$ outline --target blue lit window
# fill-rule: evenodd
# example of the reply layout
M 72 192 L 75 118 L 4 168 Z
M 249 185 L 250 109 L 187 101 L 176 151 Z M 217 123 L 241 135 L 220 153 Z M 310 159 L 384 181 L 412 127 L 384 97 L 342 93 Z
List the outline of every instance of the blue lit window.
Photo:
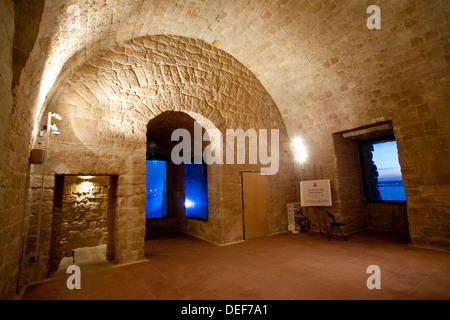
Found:
M 206 164 L 195 164 L 185 164 L 185 207 L 186 217 L 192 218 L 207 219 L 208 215 L 207 188 L 207 168 Z
M 398 152 L 395 139 L 391 138 L 384 138 L 386 139 L 370 140 L 360 142 L 360 151 L 364 183 L 365 196 L 367 201 L 406 201 L 400 165 L 398 159 Z
M 145 214 L 146 218 L 162 218 L 167 217 L 167 161 L 161 160 L 146 160 L 147 171 L 146 192 L 146 199 Z

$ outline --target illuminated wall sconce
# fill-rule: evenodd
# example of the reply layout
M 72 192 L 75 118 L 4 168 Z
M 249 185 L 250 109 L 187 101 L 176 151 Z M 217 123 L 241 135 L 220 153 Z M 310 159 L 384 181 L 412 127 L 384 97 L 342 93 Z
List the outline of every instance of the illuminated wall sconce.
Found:
M 48 129 L 49 127 L 48 134 L 48 135 L 52 134 L 53 135 L 59 135 L 60 133 L 60 132 L 57 127 L 56 124 L 52 124 L 51 122 L 51 118 L 53 117 L 58 120 L 62 120 L 62 117 L 58 114 L 49 112 L 47 126 Z
M 43 127 L 43 128 L 40 132 L 40 137 L 43 137 L 46 132 L 46 137 L 47 141 L 45 150 L 41 149 L 32 149 L 29 160 L 30 164 L 41 164 L 43 163 L 45 159 L 46 151 L 48 150 L 49 140 L 50 135 L 56 136 L 61 134 L 59 130 L 56 125 L 51 123 L 51 119 L 54 118 L 58 120 L 62 120 L 62 117 L 58 114 L 49 112 L 47 121 L 47 125 Z
M 303 181 L 303 173 L 304 165 L 306 161 L 307 157 L 307 151 L 304 143 L 302 139 L 300 138 L 296 138 L 292 141 L 291 146 L 294 157 L 296 162 L 300 164 L 299 168 L 300 176 L 300 181 Z M 294 168 L 294 175 L 296 182 L 296 196 L 298 201 L 300 198 L 300 190 L 299 188 L 297 192 L 297 187 L 299 187 L 299 184 L 297 184 L 296 170 Z
M 60 135 L 60 132 L 56 125 L 57 124 L 52 124 L 50 128 L 50 133 L 53 135 Z
M 62 117 L 58 114 L 50 112 L 49 111 L 47 120 L 46 133 L 46 141 L 45 150 L 33 149 L 30 156 L 30 163 L 43 163 L 43 168 L 41 178 L 40 198 L 38 218 L 37 227 L 36 242 L 34 255 L 30 256 L 30 262 L 32 261 L 36 262 L 39 261 L 40 247 L 40 242 L 42 218 L 43 207 L 44 197 L 44 184 L 46 169 L 46 165 L 45 156 L 49 148 L 50 138 L 51 134 L 55 135 L 59 135 L 61 133 L 55 125 L 51 123 L 52 119 L 62 120 Z M 41 136 L 43 136 L 43 132 L 41 130 Z
M 306 148 L 301 138 L 295 138 L 292 143 L 292 148 L 296 161 L 297 161 L 302 164 L 306 161 L 307 157 L 307 153 Z

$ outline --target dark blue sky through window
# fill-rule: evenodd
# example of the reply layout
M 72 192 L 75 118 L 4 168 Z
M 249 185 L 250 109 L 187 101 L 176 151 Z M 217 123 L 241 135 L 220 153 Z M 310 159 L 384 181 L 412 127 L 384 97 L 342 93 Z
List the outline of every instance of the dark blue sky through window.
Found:
M 382 200 L 387 201 L 405 201 L 406 199 L 402 178 L 401 169 L 398 158 L 398 153 L 396 141 L 392 141 L 377 143 L 373 144 L 374 149 L 372 158 L 377 167 L 378 175 L 378 186 Z
M 167 162 L 160 160 L 146 160 L 147 171 L 146 192 L 146 201 L 145 212 L 146 218 L 161 218 L 167 216 Z
M 207 186 L 207 179 L 206 172 L 207 168 L 205 164 L 185 164 L 185 201 L 186 217 L 195 218 L 207 219 L 208 215 Z

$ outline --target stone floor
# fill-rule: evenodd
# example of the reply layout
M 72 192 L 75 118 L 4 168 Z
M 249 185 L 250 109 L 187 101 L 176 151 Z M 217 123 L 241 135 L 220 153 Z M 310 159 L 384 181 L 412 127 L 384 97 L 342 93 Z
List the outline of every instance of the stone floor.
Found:
M 217 246 L 184 234 L 173 234 L 155 237 L 145 242 L 146 260 L 138 263 L 89 270 L 89 266 L 81 267 L 81 290 L 69 290 L 66 286 L 67 275 L 53 278 L 27 287 L 22 296 L 24 300 L 41 299 L 126 299 L 179 300 L 236 300 L 365 299 L 433 299 L 450 299 L 450 253 L 413 247 L 402 236 L 383 232 L 366 231 L 348 235 L 348 242 L 336 235 L 329 242 L 324 233 L 285 233 L 225 246 Z M 369 276 L 366 269 L 371 265 L 378 265 L 381 271 L 380 277 L 381 289 L 368 290 L 366 283 Z

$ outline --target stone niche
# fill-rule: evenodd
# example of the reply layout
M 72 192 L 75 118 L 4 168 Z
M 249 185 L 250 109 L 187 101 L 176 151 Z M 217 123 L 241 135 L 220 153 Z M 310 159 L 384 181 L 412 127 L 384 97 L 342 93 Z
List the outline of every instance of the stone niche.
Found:
M 352 232 L 368 228 L 386 231 L 402 233 L 409 236 L 409 226 L 406 202 L 382 202 L 378 188 L 378 170 L 374 162 L 371 161 L 365 165 L 361 164 L 360 154 L 364 154 L 367 159 L 372 159 L 372 154 L 373 148 L 372 144 L 365 144 L 360 142 L 368 141 L 383 137 L 394 137 L 393 127 L 392 122 L 388 121 L 356 128 L 344 132 L 340 132 L 333 134 L 333 141 L 336 154 L 336 164 L 340 183 L 336 198 L 345 214 L 344 220 L 347 225 L 343 232 Z M 366 195 L 371 195 L 373 200 L 378 201 L 366 201 L 365 198 L 363 182 L 363 175 L 368 182 L 366 186 Z
M 112 246 L 113 229 L 114 209 L 115 198 L 114 193 L 115 183 L 110 181 L 115 179 L 108 176 L 64 176 L 60 175 L 55 177 L 55 198 L 51 244 L 50 261 L 50 271 L 57 270 L 60 260 L 65 257 L 70 257 L 74 255 L 74 250 L 79 248 L 92 247 L 103 245 L 107 245 L 106 257 L 111 261 L 114 257 L 114 252 Z

